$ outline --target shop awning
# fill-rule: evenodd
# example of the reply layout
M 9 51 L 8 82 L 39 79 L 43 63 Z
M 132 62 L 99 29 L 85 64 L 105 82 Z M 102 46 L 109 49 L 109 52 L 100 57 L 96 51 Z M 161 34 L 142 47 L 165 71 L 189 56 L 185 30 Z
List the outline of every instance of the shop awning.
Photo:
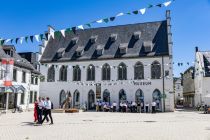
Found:
M 21 85 L 14 85 L 12 86 L 7 87 L 5 86 L 0 86 L 0 93 L 24 93 L 25 92 L 25 88 Z

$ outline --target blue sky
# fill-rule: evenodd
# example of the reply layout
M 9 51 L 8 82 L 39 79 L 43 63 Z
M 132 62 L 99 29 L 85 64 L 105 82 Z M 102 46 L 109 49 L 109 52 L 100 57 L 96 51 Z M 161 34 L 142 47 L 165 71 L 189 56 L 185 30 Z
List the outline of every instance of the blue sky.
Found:
M 38 0 L 34 1 L 16 0 L 7 0 L 5 1 L 1 1 L 0 16 L 1 17 L 0 24 L 0 37 L 5 38 L 14 38 L 29 35 L 40 34 L 47 30 L 47 25 L 51 25 L 58 30 L 90 22 L 99 19 L 116 15 L 117 13 L 131 11 L 146 7 L 150 4 L 162 3 L 168 0 L 58 0 Z M 93 27 L 99 27 L 134 23 L 143 22 L 163 20 L 165 19 L 165 12 L 167 9 L 171 10 L 173 40 L 174 44 L 173 49 L 174 62 L 181 62 L 185 63 L 194 61 L 195 46 L 198 46 L 200 50 L 205 51 L 210 49 L 210 0 L 176 0 L 169 8 L 152 8 L 143 15 L 122 16 L 113 22 L 110 22 L 106 24 L 98 24 Z M 16 45 L 17 51 L 39 51 L 38 43 L 24 43 L 21 45 Z M 181 67 L 174 65 L 174 72 L 175 76 L 179 76 L 179 73 L 184 71 L 189 66 L 185 65 Z

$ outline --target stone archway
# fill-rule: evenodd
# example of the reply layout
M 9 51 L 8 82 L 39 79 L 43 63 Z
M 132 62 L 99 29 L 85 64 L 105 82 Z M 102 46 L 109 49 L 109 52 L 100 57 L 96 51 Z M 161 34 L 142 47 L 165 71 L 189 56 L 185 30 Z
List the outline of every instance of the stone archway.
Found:
M 88 94 L 88 110 L 91 110 L 95 109 L 95 95 L 93 90 L 90 90 Z
M 152 95 L 153 102 L 156 102 L 156 105 L 157 109 L 161 111 L 162 109 L 161 95 L 161 92 L 157 89 L 155 89 Z

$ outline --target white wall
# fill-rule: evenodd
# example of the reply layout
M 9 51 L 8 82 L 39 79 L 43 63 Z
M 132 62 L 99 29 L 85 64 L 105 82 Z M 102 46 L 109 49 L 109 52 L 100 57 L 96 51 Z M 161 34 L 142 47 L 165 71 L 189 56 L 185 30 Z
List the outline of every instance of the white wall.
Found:
M 110 90 L 111 98 L 111 102 L 116 101 L 118 102 L 119 91 L 123 88 L 126 92 L 128 101 L 135 101 L 135 93 L 139 88 L 143 91 L 145 98 L 145 102 L 152 102 L 152 94 L 155 89 L 159 89 L 162 94 L 163 92 L 163 84 L 162 79 L 151 80 L 151 70 L 150 72 L 152 61 L 157 60 L 162 65 L 162 57 L 151 58 L 147 58 L 125 59 L 106 60 L 90 61 L 71 62 L 61 63 L 50 63 L 55 65 L 59 65 L 59 67 L 55 68 L 56 70 L 55 82 L 46 82 L 47 78 L 47 72 L 48 68 L 44 65 L 41 66 L 41 72 L 45 77 L 45 82 L 40 82 L 40 96 L 46 96 L 50 97 L 53 103 L 55 108 L 59 108 L 59 97 L 61 90 L 70 91 L 72 96 L 75 90 L 78 90 L 80 93 L 80 101 L 82 105 L 87 99 L 88 92 L 92 89 L 95 93 L 96 90 L 96 85 L 88 86 L 82 86 L 81 83 L 85 84 L 96 83 L 101 83 L 101 94 L 106 89 Z M 172 63 L 170 58 L 165 56 L 164 60 L 165 64 L 164 65 L 164 69 L 169 71 L 169 78 L 165 78 L 165 91 L 167 98 L 165 99 L 166 107 L 166 111 L 173 111 L 174 107 L 173 85 L 172 68 Z M 68 75 L 67 82 L 59 82 L 59 69 L 61 65 L 75 66 L 77 65 L 82 66 L 81 71 L 81 81 L 78 86 L 77 83 L 72 81 L 72 67 L 68 68 Z M 142 81 L 143 82 L 148 82 L 148 81 L 152 83 L 152 85 L 146 86 L 138 86 L 131 83 L 134 78 L 134 64 L 139 61 L 145 65 L 144 71 L 145 75 L 144 74 L 145 80 L 139 80 L 138 82 Z M 127 79 L 129 80 L 116 81 L 118 76 L 117 71 L 117 67 L 113 68 L 112 66 L 118 66 L 122 62 L 127 65 Z M 111 81 L 101 81 L 101 66 L 107 62 L 111 67 Z M 95 66 L 100 66 L 94 70 L 96 70 L 96 77 L 95 81 L 86 81 L 86 69 L 89 64 L 93 64 Z M 116 84 L 118 85 L 107 85 L 110 84 Z M 85 68 L 82 67 L 85 66 Z

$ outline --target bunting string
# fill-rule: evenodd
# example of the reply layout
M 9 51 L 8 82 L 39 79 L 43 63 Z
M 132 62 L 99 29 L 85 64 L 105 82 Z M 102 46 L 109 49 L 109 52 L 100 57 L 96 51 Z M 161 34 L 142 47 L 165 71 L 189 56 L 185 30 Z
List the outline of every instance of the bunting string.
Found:
M 34 41 L 39 42 L 43 40 L 43 39 L 47 40 L 51 37 L 54 39 L 57 35 L 61 34 L 64 38 L 67 32 L 72 32 L 75 34 L 77 30 L 83 30 L 87 28 L 91 28 L 93 24 L 98 24 L 112 22 L 116 20 L 116 18 L 127 15 L 135 15 L 139 14 L 144 15 L 148 9 L 156 7 L 162 8 L 163 7 L 167 7 L 172 4 L 171 3 L 175 1 L 176 0 L 170 0 L 163 3 L 159 3 L 154 5 L 153 4 L 149 4 L 148 7 L 144 8 L 143 8 L 129 12 L 121 12 L 113 16 L 106 18 L 99 19 L 82 25 L 71 27 L 64 29 L 56 31 L 51 31 L 48 33 L 44 33 L 33 35 L 31 35 L 23 37 L 19 37 L 11 39 L 6 39 L 0 38 L 0 45 L 9 44 L 7 43 L 14 44 L 18 44 L 18 43 L 22 44 L 24 40 L 27 44 L 30 41 L 32 44 Z

